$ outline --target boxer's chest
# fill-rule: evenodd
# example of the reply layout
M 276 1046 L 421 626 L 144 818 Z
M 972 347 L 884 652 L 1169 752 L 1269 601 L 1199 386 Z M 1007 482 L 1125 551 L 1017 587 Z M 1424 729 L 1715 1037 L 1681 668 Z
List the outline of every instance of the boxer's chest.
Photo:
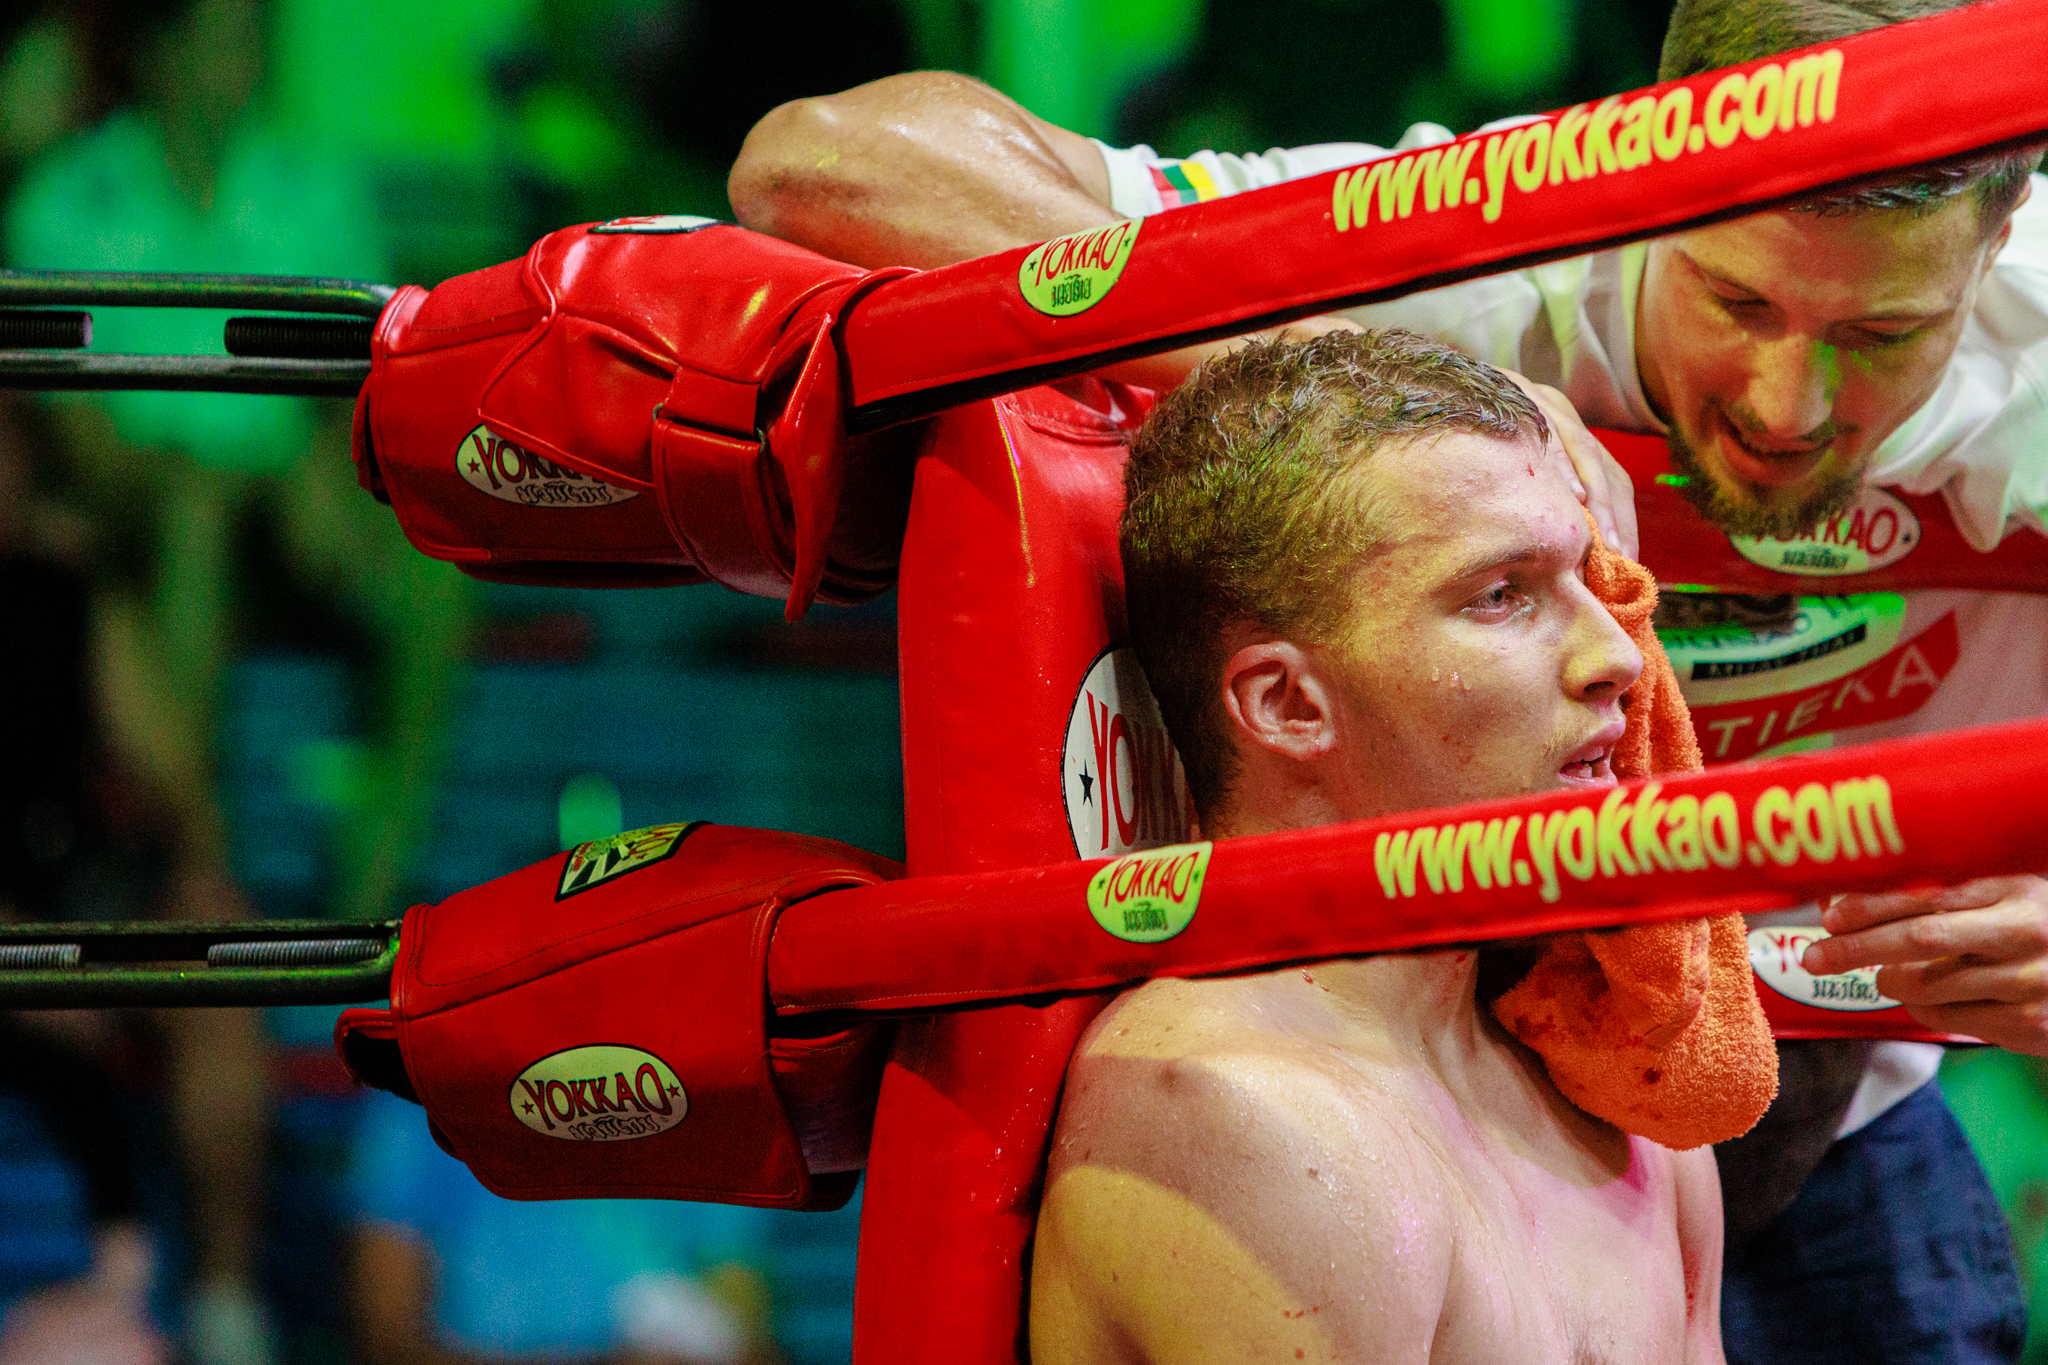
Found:
M 1635 1169 L 1619 1179 L 1591 1186 L 1533 1169 L 1473 1176 L 1467 1183 L 1472 1222 L 1460 1230 L 1442 1333 L 1433 1361 L 1541 1362 L 1545 1365 L 1654 1365 L 1682 1360 L 1687 1326 L 1686 1289 L 1671 1182 Z

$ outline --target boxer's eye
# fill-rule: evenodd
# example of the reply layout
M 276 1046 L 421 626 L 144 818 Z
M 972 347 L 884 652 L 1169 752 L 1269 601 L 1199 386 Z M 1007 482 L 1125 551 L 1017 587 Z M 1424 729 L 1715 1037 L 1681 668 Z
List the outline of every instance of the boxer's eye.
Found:
M 1522 594 L 1509 582 L 1504 580 L 1487 588 L 1468 603 L 1466 610 L 1482 619 L 1498 619 L 1511 614 L 1523 604 Z
M 1717 296 L 1717 302 L 1724 313 L 1731 319 L 1744 324 L 1756 323 L 1767 315 L 1767 306 L 1764 300 L 1749 298 L 1734 299 Z

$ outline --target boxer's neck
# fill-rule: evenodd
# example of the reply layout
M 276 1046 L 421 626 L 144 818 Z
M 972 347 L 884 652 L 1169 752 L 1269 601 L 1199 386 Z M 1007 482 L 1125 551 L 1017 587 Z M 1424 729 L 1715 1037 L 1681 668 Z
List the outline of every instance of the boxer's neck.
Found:
M 1340 1046 L 1348 1034 L 1382 1039 L 1405 1057 L 1429 1060 L 1441 1073 L 1461 1069 L 1462 1061 L 1483 1044 L 1485 1027 L 1476 1000 L 1478 954 L 1469 948 L 1425 953 L 1395 953 L 1355 959 L 1337 959 L 1258 977 L 1258 991 L 1301 1032 L 1328 1032 Z

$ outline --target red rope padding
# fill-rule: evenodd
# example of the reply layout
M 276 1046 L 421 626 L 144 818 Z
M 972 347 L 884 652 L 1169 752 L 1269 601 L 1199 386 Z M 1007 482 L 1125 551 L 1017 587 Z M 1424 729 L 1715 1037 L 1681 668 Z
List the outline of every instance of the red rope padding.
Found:
M 1567 109 L 1518 129 L 1470 134 L 1456 142 L 1144 219 L 1119 273 L 1092 275 L 1093 303 L 1069 316 L 1048 316 L 1025 301 L 1019 272 L 1035 248 L 1014 250 L 898 279 L 876 288 L 845 321 L 853 428 L 867 429 L 1132 355 L 1574 254 L 1728 216 L 1919 163 L 2038 138 L 2048 131 L 2048 86 L 2040 67 L 2048 46 L 2048 0 L 1987 0 L 1949 13 Z M 1629 111 L 1649 101 L 1652 129 L 1629 133 Z M 1097 262 L 1116 253 L 1118 240 L 1090 243 Z
M 895 1010 L 1110 988 L 1152 977 L 1225 972 L 1323 958 L 1795 905 L 1824 893 L 1953 883 L 1975 877 L 2042 871 L 2041 830 L 2048 819 L 2048 721 L 2029 721 L 1737 766 L 1618 788 L 1601 796 L 1561 793 L 1215 843 L 1198 884 L 1190 845 L 1104 860 L 972 875 L 922 878 L 845 891 L 792 907 L 778 923 L 769 958 L 770 996 L 781 1014 L 831 1009 Z M 1184 929 L 1160 942 L 1129 942 L 1104 926 L 1090 904 L 1090 881 L 1112 866 L 1111 924 L 1120 907 L 1137 907 L 1141 929 L 1189 913 Z M 1681 842 L 1689 803 L 1699 833 Z M 1132 894 L 1149 890 L 1175 903 L 1141 902 Z

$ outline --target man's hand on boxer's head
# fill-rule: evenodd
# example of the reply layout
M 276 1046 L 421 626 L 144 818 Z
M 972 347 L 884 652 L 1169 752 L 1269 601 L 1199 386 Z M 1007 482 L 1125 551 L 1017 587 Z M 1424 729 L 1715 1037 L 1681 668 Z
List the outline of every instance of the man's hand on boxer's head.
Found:
M 1836 896 L 1823 913 L 1823 926 L 1832 936 L 1809 945 L 1801 963 L 1813 975 L 1831 975 L 1862 967 L 1878 967 L 1877 989 L 1906 1005 L 1917 1020 L 1931 1029 L 1974 1036 L 2018 1052 L 2048 1056 L 2048 881 L 2036 875 L 1982 879 L 1938 890 Z
M 1514 371 L 1504 371 L 1529 395 L 1543 413 L 1550 427 L 1552 452 L 1567 459 L 1573 472 L 1577 495 L 1590 512 L 1607 547 L 1628 558 L 1637 559 L 1640 548 L 1632 479 L 1582 421 L 1568 398 L 1558 389 L 1532 381 Z

